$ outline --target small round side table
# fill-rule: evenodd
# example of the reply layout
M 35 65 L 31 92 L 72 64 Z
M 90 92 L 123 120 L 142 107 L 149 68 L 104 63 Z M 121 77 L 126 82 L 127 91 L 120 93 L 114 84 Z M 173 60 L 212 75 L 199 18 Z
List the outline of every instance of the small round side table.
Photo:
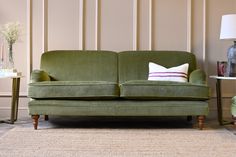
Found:
M 236 82 L 236 77 L 227 77 L 221 76 L 211 75 L 213 76 L 209 76 L 211 77 L 209 78 L 216 79 L 216 86 L 217 102 L 217 106 L 218 116 L 218 120 L 220 125 L 233 124 L 233 122 L 228 122 L 224 120 L 223 119 L 222 104 L 221 88 L 221 81 L 224 80 L 232 80 L 230 81 L 235 80 Z

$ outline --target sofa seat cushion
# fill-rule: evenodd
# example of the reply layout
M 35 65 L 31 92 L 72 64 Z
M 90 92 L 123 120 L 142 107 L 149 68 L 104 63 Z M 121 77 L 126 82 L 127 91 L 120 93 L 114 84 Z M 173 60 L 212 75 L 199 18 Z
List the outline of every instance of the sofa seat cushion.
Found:
M 30 83 L 29 86 L 29 91 L 28 96 L 35 99 L 49 99 L 53 98 L 58 99 L 66 99 L 64 98 L 71 99 L 99 99 L 103 98 L 104 99 L 111 99 L 119 97 L 119 89 L 118 84 L 114 82 L 100 81 L 44 81 L 42 82 Z
M 207 86 L 203 85 L 196 84 L 192 84 L 188 82 L 182 82 L 162 81 L 158 81 L 138 80 L 134 80 L 132 81 L 128 81 L 124 83 L 120 84 L 120 94 L 122 98 L 129 99 L 148 99 L 153 100 L 151 99 L 164 100 L 208 100 L 209 98 L 209 89 Z

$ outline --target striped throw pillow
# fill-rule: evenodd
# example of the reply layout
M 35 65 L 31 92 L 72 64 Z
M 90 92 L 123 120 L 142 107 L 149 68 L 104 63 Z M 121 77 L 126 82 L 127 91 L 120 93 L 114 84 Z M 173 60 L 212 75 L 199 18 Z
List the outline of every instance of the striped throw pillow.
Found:
M 188 74 L 188 69 L 189 65 L 190 64 L 186 63 L 182 65 L 176 66 L 177 67 L 166 68 L 160 65 L 150 62 L 149 65 L 149 73 L 148 80 L 161 81 L 170 81 L 183 82 L 187 82 L 188 78 L 186 77 L 188 77 L 187 72 Z

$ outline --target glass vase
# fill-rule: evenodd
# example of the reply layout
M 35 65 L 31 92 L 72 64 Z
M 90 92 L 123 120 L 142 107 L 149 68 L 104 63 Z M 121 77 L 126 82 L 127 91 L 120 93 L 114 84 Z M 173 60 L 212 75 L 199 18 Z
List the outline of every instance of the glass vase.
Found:
M 13 44 L 9 44 L 8 47 L 8 69 L 14 69 L 14 65 L 13 52 Z

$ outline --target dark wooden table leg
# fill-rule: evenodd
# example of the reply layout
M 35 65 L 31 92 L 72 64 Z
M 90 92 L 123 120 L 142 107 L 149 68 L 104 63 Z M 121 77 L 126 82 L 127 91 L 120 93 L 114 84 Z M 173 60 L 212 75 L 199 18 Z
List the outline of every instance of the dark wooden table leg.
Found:
M 221 80 L 219 79 L 217 79 L 216 86 L 217 101 L 217 105 L 218 117 L 218 121 L 220 125 L 223 125 L 222 114 L 222 104 L 221 89 Z

